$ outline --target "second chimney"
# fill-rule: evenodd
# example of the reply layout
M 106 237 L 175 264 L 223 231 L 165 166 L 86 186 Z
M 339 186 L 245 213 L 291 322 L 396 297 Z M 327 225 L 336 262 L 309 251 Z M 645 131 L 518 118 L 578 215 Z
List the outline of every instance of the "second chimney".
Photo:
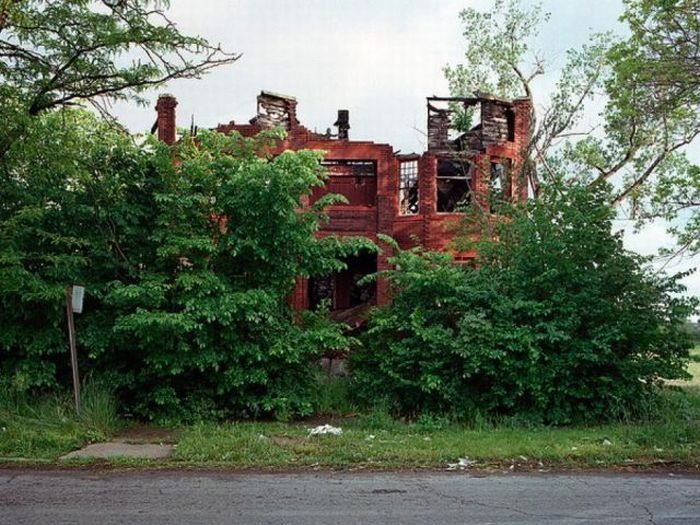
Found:
M 344 109 L 338 110 L 338 115 L 337 120 L 334 124 L 338 129 L 338 140 L 348 140 L 349 136 L 348 132 L 350 128 L 349 119 L 349 111 Z

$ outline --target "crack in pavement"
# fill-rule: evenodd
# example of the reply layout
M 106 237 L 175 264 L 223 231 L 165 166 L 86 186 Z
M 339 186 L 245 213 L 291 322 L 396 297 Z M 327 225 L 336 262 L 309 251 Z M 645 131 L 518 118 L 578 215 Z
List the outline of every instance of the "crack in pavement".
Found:
M 655 518 L 654 520 L 654 515 L 648 507 L 642 503 L 637 504 L 631 503 L 632 495 L 623 496 L 626 503 L 633 508 L 638 509 L 644 510 L 648 517 L 648 523 L 651 525 L 656 525 Z
M 17 473 L 13 474 L 5 481 L 5 484 L 9 484 L 17 478 L 19 474 L 15 474 Z
M 456 501 L 465 506 L 470 504 L 488 509 L 503 510 L 509 511 L 524 516 L 534 518 L 554 518 L 561 519 L 584 520 L 590 520 L 590 518 L 563 514 L 540 514 L 528 512 L 515 507 L 485 503 L 476 500 L 466 499 L 464 497 L 445 494 L 431 487 L 431 492 L 437 496 L 446 499 Z

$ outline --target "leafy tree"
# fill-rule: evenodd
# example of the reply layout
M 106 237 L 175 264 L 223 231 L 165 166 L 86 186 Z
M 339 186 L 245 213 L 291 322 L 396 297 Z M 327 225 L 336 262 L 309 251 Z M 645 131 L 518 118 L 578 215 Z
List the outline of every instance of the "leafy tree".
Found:
M 459 14 L 464 26 L 465 48 L 465 63 L 446 67 L 445 72 L 453 96 L 470 96 L 476 91 L 486 91 L 504 97 L 526 97 L 537 100 L 535 80 L 546 72 L 546 57 L 533 53 L 530 48 L 532 39 L 537 36 L 541 24 L 549 20 L 550 15 L 538 4 L 528 9 L 523 8 L 519 0 L 494 0 L 491 8 L 483 11 L 468 7 Z M 547 180 L 553 174 L 540 163 L 540 171 L 535 171 L 535 163 L 547 158 L 553 146 L 571 134 L 580 132 L 577 127 L 581 120 L 586 106 L 601 85 L 606 64 L 605 52 L 608 47 L 609 35 L 597 35 L 588 45 L 579 50 L 568 50 L 568 59 L 552 97 L 540 114 L 533 105 L 532 123 L 533 129 L 527 150 L 526 174 L 534 193 L 538 195 L 541 179 Z
M 567 60 L 555 89 L 548 101 L 537 100 L 536 80 L 547 68 L 544 57 L 531 54 L 531 42 L 541 23 L 549 18 L 538 5 L 525 10 L 518 0 L 495 0 L 492 8 L 484 13 L 469 7 L 460 14 L 464 24 L 466 43 L 466 64 L 445 68 L 453 95 L 466 95 L 483 86 L 499 95 L 533 97 L 541 106 L 528 149 L 527 176 L 536 195 L 543 180 L 552 183 L 561 179 L 591 185 L 611 182 L 610 204 L 627 204 L 632 212 L 646 220 L 660 216 L 673 220 L 681 210 L 696 209 L 697 189 L 687 192 L 697 168 L 684 156 L 688 146 L 694 143 L 700 131 L 697 81 L 700 26 L 697 3 L 692 0 L 626 0 L 623 19 L 632 34 L 626 39 L 605 35 L 593 35 L 590 42 L 580 49 L 567 51 Z M 601 131 L 581 127 L 582 119 L 595 99 L 606 102 Z M 677 229 L 685 246 L 698 246 L 691 241 L 698 238 L 694 215 L 686 229 Z
M 113 322 L 111 348 L 118 350 L 102 354 L 107 361 L 104 370 L 121 370 L 120 385 L 130 395 L 132 405 L 142 414 L 154 415 L 203 412 L 229 416 L 308 414 L 311 409 L 308 400 L 316 359 L 327 349 L 345 349 L 348 345 L 340 326 L 324 321 L 320 316 L 308 313 L 296 323 L 287 301 L 298 276 L 322 275 L 345 267 L 339 258 L 374 246 L 364 239 L 314 238 L 323 217 L 322 207 L 334 198 L 330 197 L 311 210 L 300 211 L 300 199 L 325 180 L 318 151 L 285 152 L 273 158 L 264 154 L 265 148 L 281 136 L 272 133 L 254 139 L 203 132 L 196 140 L 184 139 L 175 149 L 173 159 L 168 148 L 159 148 L 156 171 L 164 184 L 154 194 L 155 212 L 150 235 L 142 241 L 149 247 L 134 280 L 110 283 L 104 299 Z
M 680 252 L 697 253 L 700 249 L 698 233 L 700 229 L 700 193 L 699 168 L 682 153 L 696 143 L 700 127 L 700 8 L 696 1 L 680 0 L 671 2 L 644 0 L 629 0 L 623 19 L 631 29 L 631 38 L 614 46 L 609 53 L 614 67 L 608 90 L 615 120 L 632 122 L 635 127 L 630 129 L 627 151 L 648 159 L 647 164 L 637 164 L 632 172 L 628 174 L 625 187 L 614 197 L 617 203 L 628 197 L 633 200 L 633 210 L 642 221 L 661 217 L 672 224 L 671 231 L 678 237 Z
M 26 129 L 21 147 L 10 149 L 0 168 L 0 375 L 20 389 L 54 386 L 67 369 L 64 301 L 66 285 L 70 283 L 85 284 L 94 295 L 108 281 L 128 276 L 124 253 L 140 245 L 136 237 L 147 235 L 148 227 L 143 218 L 149 215 L 148 182 L 144 152 L 135 147 L 130 137 L 87 113 L 67 110 L 47 113 L 33 120 Z
M 201 37 L 182 34 L 168 18 L 165 9 L 169 2 L 161 0 L 1 0 L 0 5 L 0 112 L 6 124 L 0 132 L 0 163 L 15 142 L 23 137 L 29 120 L 47 110 L 79 104 L 89 104 L 107 115 L 109 102 L 120 100 L 143 100 L 138 96 L 148 89 L 177 78 L 197 78 L 212 68 L 234 62 L 239 56 L 224 51 Z
M 696 303 L 678 295 L 683 289 L 676 276 L 665 277 L 649 272 L 641 258 L 624 250 L 619 235 L 610 234 L 612 215 L 606 188 L 573 187 L 568 192 L 546 191 L 540 200 L 531 201 L 525 210 L 516 209 L 496 224 L 496 236 L 477 242 L 479 256 L 474 267 L 455 266 L 448 255 L 407 251 L 396 256 L 397 269 L 389 272 L 394 295 L 392 304 L 377 311 L 364 338 L 365 348 L 352 358 L 357 394 L 370 403 L 380 391 L 395 410 L 410 414 L 425 412 L 447 413 L 466 419 L 481 415 L 513 415 L 533 421 L 560 424 L 582 421 L 599 421 L 634 414 L 664 379 L 684 377 L 690 341 L 682 325 Z
M 69 283 L 85 284 L 88 293 L 85 312 L 76 319 L 82 371 L 105 379 L 116 388 L 127 409 L 146 417 L 193 417 L 307 413 L 314 361 L 321 351 L 348 346 L 340 327 L 312 314 L 296 320 L 286 301 L 297 276 L 319 275 L 342 268 L 341 257 L 372 245 L 362 240 L 315 239 L 324 203 L 301 213 L 299 200 L 324 180 L 317 152 L 288 152 L 273 158 L 264 153 L 279 136 L 272 133 L 255 140 L 203 132 L 196 141 L 188 137 L 173 149 L 150 139 L 141 146 L 105 121 L 83 111 L 66 110 L 40 114 L 29 127 L 21 148 L 12 148 L 0 168 L 0 376 L 20 389 L 50 388 L 69 383 L 64 308 L 65 286 Z

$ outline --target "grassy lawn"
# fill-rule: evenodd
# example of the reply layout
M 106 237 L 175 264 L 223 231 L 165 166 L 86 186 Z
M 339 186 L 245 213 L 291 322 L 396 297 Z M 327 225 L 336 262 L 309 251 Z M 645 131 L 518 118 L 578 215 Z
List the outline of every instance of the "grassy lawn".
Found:
M 178 445 L 173 461 L 198 465 L 219 465 L 240 468 L 290 468 L 309 467 L 373 469 L 412 468 L 446 468 L 464 458 L 475 462 L 474 468 L 517 468 L 536 469 L 577 467 L 598 468 L 616 465 L 652 466 L 669 463 L 696 469 L 700 463 L 700 422 L 696 420 L 687 424 L 620 424 L 596 427 L 523 429 L 495 428 L 472 430 L 456 426 L 434 429 L 394 422 L 374 423 L 363 419 L 352 421 L 334 421 L 343 431 L 342 435 L 310 436 L 308 428 L 300 425 L 260 424 L 199 425 L 187 429 Z
M 113 464 L 178 467 L 214 467 L 270 470 L 317 469 L 446 469 L 463 458 L 464 468 L 491 470 L 539 470 L 577 468 L 641 468 L 668 467 L 700 470 L 700 362 L 696 361 L 689 366 L 695 378 L 674 391 L 665 392 L 662 398 L 663 407 L 655 418 L 645 422 L 621 423 L 599 426 L 556 428 L 543 427 L 527 428 L 505 423 L 468 428 L 437 419 L 425 418 L 411 424 L 395 421 L 381 412 L 351 417 L 317 418 L 310 422 L 282 423 L 203 423 L 177 429 L 177 446 L 171 459 L 157 462 L 117 460 Z M 61 455 L 86 443 L 102 440 L 116 431 L 118 424 L 106 400 L 97 395 L 81 418 L 73 417 L 69 400 L 45 400 L 37 405 L 0 398 L 0 463 L 35 462 L 53 462 Z M 310 436 L 310 429 L 325 422 L 343 429 L 342 435 Z M 693 353 L 700 359 L 700 348 Z

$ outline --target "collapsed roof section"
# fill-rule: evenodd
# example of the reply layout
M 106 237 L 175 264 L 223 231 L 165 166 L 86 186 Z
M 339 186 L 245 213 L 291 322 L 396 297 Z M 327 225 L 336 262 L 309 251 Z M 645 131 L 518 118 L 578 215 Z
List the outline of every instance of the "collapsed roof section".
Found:
M 427 125 L 428 151 L 445 153 L 470 152 L 483 152 L 490 146 L 502 145 L 515 141 L 516 132 L 515 101 L 497 97 L 478 91 L 474 97 L 427 97 Z

